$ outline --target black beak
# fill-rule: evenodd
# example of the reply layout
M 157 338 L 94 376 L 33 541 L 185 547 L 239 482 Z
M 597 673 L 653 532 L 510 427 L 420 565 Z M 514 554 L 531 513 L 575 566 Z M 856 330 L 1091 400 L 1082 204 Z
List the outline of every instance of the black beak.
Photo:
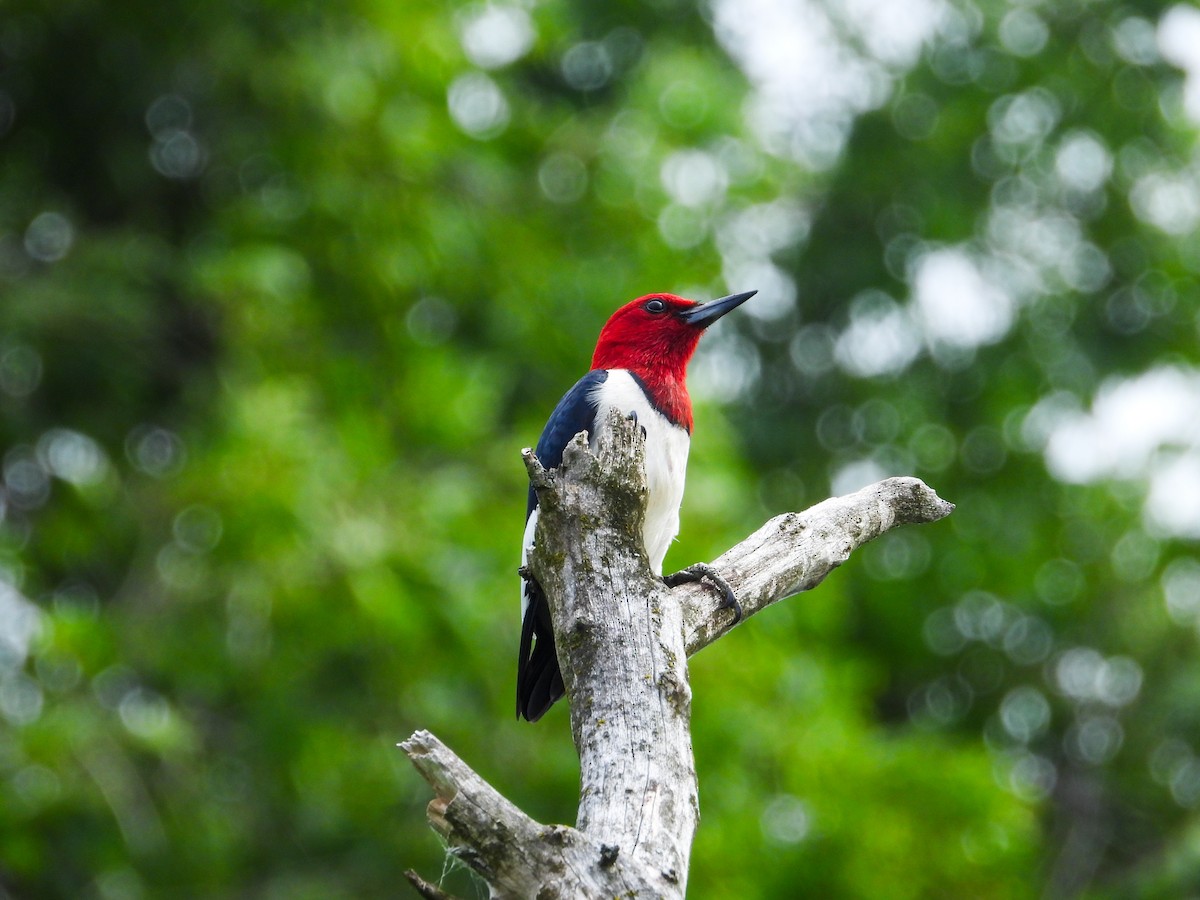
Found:
M 689 308 L 678 315 L 688 324 L 701 328 L 706 328 L 727 313 L 731 311 L 756 294 L 756 290 L 749 291 L 730 295 L 723 298 Z

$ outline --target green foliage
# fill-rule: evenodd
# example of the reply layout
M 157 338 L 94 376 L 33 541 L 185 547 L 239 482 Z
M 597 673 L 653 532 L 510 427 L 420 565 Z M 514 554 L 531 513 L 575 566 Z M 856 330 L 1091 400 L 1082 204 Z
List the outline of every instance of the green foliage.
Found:
M 705 298 L 754 287 L 763 294 L 707 337 L 692 374 L 698 409 L 682 535 L 667 567 L 712 558 L 767 517 L 890 473 L 918 474 L 959 506 L 946 524 L 889 534 L 812 592 L 765 613 L 693 660 L 694 731 L 703 813 L 690 884 L 694 897 L 865 897 L 1180 896 L 1200 878 L 1194 809 L 1200 805 L 1197 526 L 1163 519 L 1163 472 L 1197 464 L 1195 433 L 1163 439 L 1122 467 L 1113 434 L 1088 431 L 1065 470 L 1057 444 L 1125 380 L 1157 373 L 1166 397 L 1197 372 L 1196 135 L 1181 72 L 1163 59 L 1167 3 L 911 4 L 914 20 L 940 9 L 915 51 L 887 43 L 884 5 L 791 4 L 827 31 L 839 64 L 765 119 L 756 111 L 773 86 L 738 29 L 774 7 L 692 3 L 491 5 L 219 3 L 188 10 L 144 2 L 14 0 L 0 22 L 0 510 L 0 890 L 21 897 L 391 896 L 409 866 L 436 877 L 445 855 L 423 822 L 427 791 L 393 746 L 417 727 L 432 729 L 513 800 L 542 821 L 572 821 L 577 773 L 563 704 L 534 728 L 513 719 L 517 548 L 526 482 L 518 453 L 585 365 L 601 321 L 620 302 L 655 289 Z M 446 886 L 472 896 L 469 878 L 452 872 Z

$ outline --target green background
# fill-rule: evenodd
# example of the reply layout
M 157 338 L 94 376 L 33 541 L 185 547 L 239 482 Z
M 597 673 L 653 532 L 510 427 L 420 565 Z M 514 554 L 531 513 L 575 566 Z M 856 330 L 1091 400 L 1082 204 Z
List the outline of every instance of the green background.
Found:
M 959 506 L 951 519 L 876 541 L 817 589 L 767 611 L 691 661 L 701 813 L 689 889 L 694 897 L 1183 897 L 1200 882 L 1200 800 L 1199 527 L 1166 527 L 1148 504 L 1164 466 L 1197 467 L 1195 415 L 1165 437 L 1132 420 L 1124 437 L 1148 435 L 1144 454 L 1081 476 L 1053 467 L 1055 436 L 1125 380 L 1156 373 L 1197 393 L 1200 191 L 1196 122 L 1185 114 L 1184 76 L 1155 40 L 1169 3 L 915 3 L 938 23 L 907 49 L 886 42 L 888 4 L 796 4 L 835 61 L 817 82 L 767 81 L 770 58 L 737 29 L 769 29 L 768 4 L 521 2 L 495 6 L 355 0 L 346 3 L 11 0 L 0 7 L 0 438 L 4 483 L 0 545 L 0 894 L 17 898 L 404 897 L 409 866 L 468 898 L 485 892 L 448 861 L 423 816 L 429 792 L 394 745 L 419 727 L 432 730 L 518 805 L 543 822 L 573 822 L 578 771 L 563 703 L 535 726 L 513 719 L 520 540 L 526 484 L 519 453 L 587 364 L 599 326 L 619 303 L 654 290 L 705 299 L 756 287 L 762 293 L 707 336 L 691 372 L 697 419 L 680 535 L 665 569 L 713 558 L 773 515 L 890 474 L 917 474 Z M 931 258 L 1001 286 L 983 304 L 921 308 L 920 275 Z M 1076 456 L 1105 455 L 1113 435 L 1091 433 Z

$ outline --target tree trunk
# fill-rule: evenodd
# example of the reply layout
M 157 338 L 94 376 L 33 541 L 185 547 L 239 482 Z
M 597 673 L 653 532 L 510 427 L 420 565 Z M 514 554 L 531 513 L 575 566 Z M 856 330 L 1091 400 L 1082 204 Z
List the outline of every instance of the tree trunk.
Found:
M 529 567 L 546 592 L 552 612 L 559 661 L 571 708 L 572 733 L 581 763 L 581 794 L 576 828 L 539 825 L 506 800 L 428 732 L 418 732 L 401 746 L 436 793 L 429 807 L 429 821 L 455 854 L 489 883 L 494 896 L 520 898 L 683 897 L 699 807 L 690 733 L 691 696 L 686 658 L 730 630 L 734 616 L 713 586 L 697 582 L 670 589 L 650 572 L 641 538 L 646 498 L 643 437 L 637 425 L 616 415 L 600 430 L 597 455 L 590 453 L 584 434 L 570 442 L 558 469 L 545 471 L 528 449 L 523 456 L 539 501 L 539 520 Z M 937 521 L 954 509 L 916 478 L 891 478 L 849 496 L 828 500 L 806 511 L 776 517 L 711 564 L 735 591 L 746 618 L 780 599 L 815 586 L 859 546 L 897 525 Z M 431 886 L 415 875 L 409 877 L 424 897 Z

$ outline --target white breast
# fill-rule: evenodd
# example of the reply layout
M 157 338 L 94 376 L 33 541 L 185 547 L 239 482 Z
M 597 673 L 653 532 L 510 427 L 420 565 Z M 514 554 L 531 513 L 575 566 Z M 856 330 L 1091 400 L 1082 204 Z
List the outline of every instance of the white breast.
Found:
M 648 501 L 644 530 L 644 540 L 651 570 L 661 576 L 664 557 L 679 528 L 679 510 L 684 491 L 687 460 L 691 439 L 686 430 L 674 425 L 650 404 L 641 388 L 626 370 L 610 370 L 608 378 L 595 389 L 594 398 L 598 404 L 597 421 L 603 421 L 613 408 L 625 415 L 635 411 L 639 423 L 646 431 L 646 470 L 648 489 Z
M 669 546 L 679 531 L 679 510 L 683 496 L 690 437 L 685 429 L 675 426 L 651 405 L 639 385 L 626 370 L 610 370 L 608 378 L 595 389 L 593 397 L 598 406 L 597 421 L 603 421 L 614 408 L 626 416 L 635 411 L 639 424 L 646 429 L 646 469 L 648 492 L 647 508 L 643 536 L 650 567 L 655 575 L 661 575 L 663 562 Z M 529 517 L 523 538 L 521 565 L 526 565 L 533 540 L 538 514 L 536 507 Z M 523 620 L 528 604 L 528 598 L 522 581 L 521 612 Z M 594 433 L 590 441 L 593 452 L 597 448 Z

